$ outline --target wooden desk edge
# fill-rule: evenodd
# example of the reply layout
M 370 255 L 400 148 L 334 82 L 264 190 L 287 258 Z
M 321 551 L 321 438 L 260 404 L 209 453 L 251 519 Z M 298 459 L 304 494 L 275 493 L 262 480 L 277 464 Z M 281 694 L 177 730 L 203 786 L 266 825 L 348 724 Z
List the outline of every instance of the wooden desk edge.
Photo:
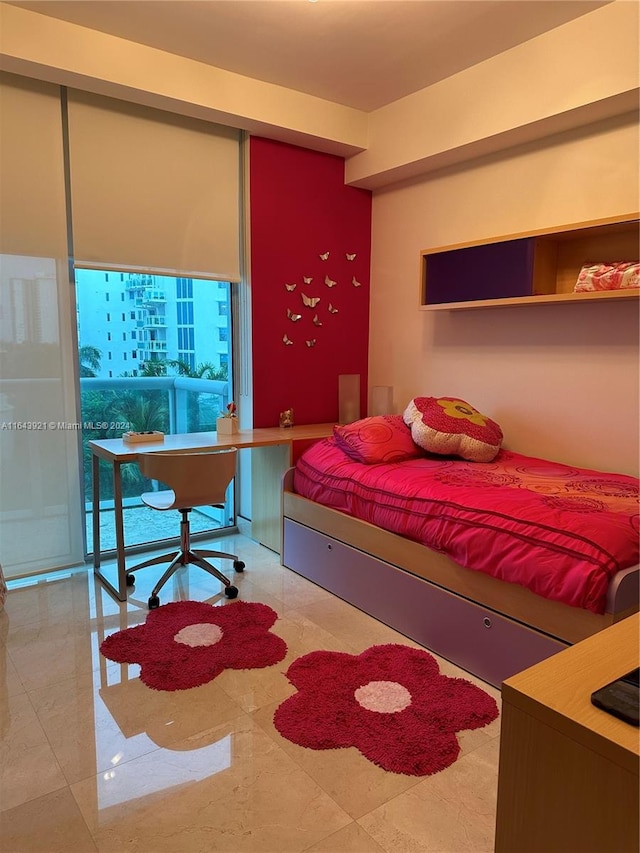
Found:
M 319 439 L 330 436 L 333 432 L 334 422 L 323 424 L 301 425 L 288 428 L 275 427 L 240 430 L 235 434 L 220 436 L 214 431 L 195 433 L 167 434 L 163 441 L 153 441 L 131 444 L 126 442 L 121 438 L 95 439 L 88 442 L 88 446 L 93 454 L 106 461 L 112 462 L 117 461 L 121 462 L 134 461 L 140 453 L 168 451 L 187 453 L 191 450 L 195 451 L 199 449 L 237 446 L 238 450 L 281 445 L 291 445 L 296 441 Z M 179 439 L 188 439 L 186 446 L 181 447 Z
M 635 614 L 528 669 L 509 678 L 502 685 L 503 702 L 521 710 L 574 740 L 580 740 L 596 752 L 638 776 L 640 750 L 640 730 L 593 706 L 590 700 L 591 692 L 638 666 L 640 641 L 639 633 L 640 615 Z

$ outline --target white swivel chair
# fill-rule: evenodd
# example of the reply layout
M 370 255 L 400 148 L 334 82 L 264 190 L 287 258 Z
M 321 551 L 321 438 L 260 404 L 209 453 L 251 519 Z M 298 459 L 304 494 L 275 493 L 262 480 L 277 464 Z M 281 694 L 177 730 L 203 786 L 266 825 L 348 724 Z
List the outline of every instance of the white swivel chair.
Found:
M 185 452 L 160 451 L 138 454 L 137 463 L 144 476 L 168 485 L 170 490 L 148 492 L 141 495 L 143 503 L 155 510 L 164 511 L 175 509 L 180 511 L 182 517 L 180 525 L 180 550 L 149 559 L 126 570 L 127 586 L 133 586 L 135 582 L 133 572 L 154 565 L 169 562 L 169 566 L 153 589 L 148 601 L 149 609 L 156 609 L 160 604 L 158 593 L 170 577 L 181 567 L 190 564 L 198 565 L 223 583 L 227 598 L 236 598 L 238 591 L 228 578 L 207 561 L 205 557 L 232 560 L 234 571 L 242 572 L 246 564 L 239 560 L 237 555 L 211 550 L 192 550 L 190 544 L 190 531 L 189 514 L 194 507 L 206 505 L 220 507 L 225 505 L 226 491 L 236 472 L 238 448 L 232 447 L 213 451 Z

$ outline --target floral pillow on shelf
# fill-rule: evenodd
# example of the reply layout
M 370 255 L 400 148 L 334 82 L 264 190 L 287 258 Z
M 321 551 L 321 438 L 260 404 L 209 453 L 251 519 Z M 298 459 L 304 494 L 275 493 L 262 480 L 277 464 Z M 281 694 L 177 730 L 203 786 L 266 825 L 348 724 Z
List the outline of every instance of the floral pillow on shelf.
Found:
M 403 415 L 404 421 L 411 429 L 411 434 L 414 442 L 425 450 L 434 454 L 459 456 L 467 460 L 477 462 L 491 462 L 500 450 L 503 438 L 503 434 L 499 425 L 465 401 L 452 397 L 417 397 L 410 401 Z
M 582 266 L 573 292 L 582 292 L 605 291 L 640 287 L 640 262 L 618 262 L 616 263 L 601 263 Z

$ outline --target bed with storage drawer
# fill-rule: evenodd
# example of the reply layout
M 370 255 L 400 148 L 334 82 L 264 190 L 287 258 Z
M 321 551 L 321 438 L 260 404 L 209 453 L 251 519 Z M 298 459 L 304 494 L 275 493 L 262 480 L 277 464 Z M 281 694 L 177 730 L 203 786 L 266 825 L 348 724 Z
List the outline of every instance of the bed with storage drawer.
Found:
M 626 475 L 588 470 L 500 449 L 493 460 L 481 463 L 421 451 L 406 458 L 396 452 L 362 462 L 336 435 L 313 444 L 283 477 L 283 564 L 410 638 L 493 685 L 637 611 L 640 570 L 638 548 L 638 479 Z

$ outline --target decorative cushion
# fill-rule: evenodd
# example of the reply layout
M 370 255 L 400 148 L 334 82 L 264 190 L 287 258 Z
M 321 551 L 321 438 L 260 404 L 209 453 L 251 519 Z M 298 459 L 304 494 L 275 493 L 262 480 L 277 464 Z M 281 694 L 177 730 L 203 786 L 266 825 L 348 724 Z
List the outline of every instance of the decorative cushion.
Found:
M 385 415 L 368 417 L 347 425 L 335 425 L 333 431 L 336 445 L 355 461 L 367 464 L 398 462 L 424 455 L 423 450 L 413 442 L 411 431 L 404 421 L 402 415 Z
M 411 427 L 411 434 L 414 442 L 429 452 L 444 455 L 456 455 L 470 461 L 481 462 L 491 462 L 499 452 L 503 437 L 502 431 L 498 424 L 481 413 L 465 401 L 450 397 L 418 397 L 409 402 L 403 416 L 404 422 Z
M 573 292 L 604 291 L 640 287 L 640 264 L 636 262 L 619 262 L 608 264 L 603 263 L 582 266 Z

